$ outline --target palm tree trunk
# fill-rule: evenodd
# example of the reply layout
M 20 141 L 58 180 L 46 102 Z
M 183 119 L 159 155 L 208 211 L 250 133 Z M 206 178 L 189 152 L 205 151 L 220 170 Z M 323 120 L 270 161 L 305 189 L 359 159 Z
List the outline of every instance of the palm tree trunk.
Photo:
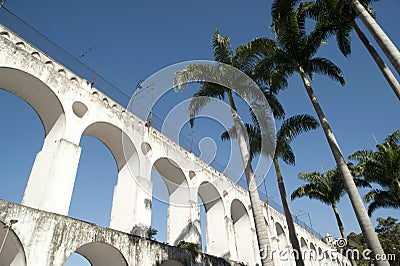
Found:
M 248 186 L 249 194 L 255 226 L 259 249 L 260 249 L 261 261 L 263 266 L 273 266 L 274 263 L 270 254 L 271 248 L 268 237 L 267 227 L 263 213 L 263 206 L 258 193 L 257 187 L 253 170 L 251 165 L 249 153 L 243 131 L 243 128 L 237 113 L 236 110 L 231 91 L 228 91 L 228 98 L 230 103 L 232 115 L 233 120 L 238 142 L 245 171 L 246 181 Z
M 393 90 L 399 100 L 400 100 L 400 85 L 399 83 L 391 71 L 384 62 L 380 56 L 364 34 L 358 26 L 354 19 L 351 23 L 352 26 L 355 30 L 358 36 L 371 55 L 384 76 Z
M 341 234 L 342 238 L 346 240 L 346 243 L 348 243 L 347 240 L 347 235 L 344 229 L 344 227 L 340 217 L 338 209 L 336 205 L 337 204 L 332 204 L 332 208 L 334 212 L 339 229 L 339 230 Z M 354 258 L 352 254 L 352 252 L 345 254 L 352 257 L 348 257 L 352 265 L 353 266 L 357 266 L 357 265 Z M 347 248 L 348 250 L 348 245 Z
M 351 4 L 353 8 L 356 12 L 364 24 L 373 36 L 374 38 L 398 73 L 400 76 L 400 53 L 392 42 L 381 28 L 376 22 L 375 20 L 358 0 L 351 0 Z
M 337 165 L 338 169 L 340 172 L 352 205 L 363 234 L 367 243 L 373 254 L 384 258 L 385 254 L 379 241 L 368 215 L 360 195 L 347 165 L 340 150 L 339 146 L 327 120 L 310 84 L 303 69 L 299 66 L 299 72 L 308 95 L 312 103 L 320 122 Z M 375 262 L 378 266 L 382 265 L 389 266 L 388 260 L 379 260 Z
M 299 242 L 296 234 L 295 227 L 294 223 L 287 197 L 285 186 L 277 158 L 274 158 L 273 162 L 275 168 L 278 185 L 281 199 L 285 215 L 287 224 L 288 226 L 289 236 L 293 249 L 296 250 L 297 254 L 295 254 L 296 264 L 298 266 L 304 266 L 304 263 L 302 254 Z
M 335 216 L 339 229 L 340 233 L 342 237 L 342 238 L 347 240 L 347 234 L 345 232 L 343 224 L 339 215 L 339 214 L 336 204 L 332 204 L 332 208 L 334 212 Z

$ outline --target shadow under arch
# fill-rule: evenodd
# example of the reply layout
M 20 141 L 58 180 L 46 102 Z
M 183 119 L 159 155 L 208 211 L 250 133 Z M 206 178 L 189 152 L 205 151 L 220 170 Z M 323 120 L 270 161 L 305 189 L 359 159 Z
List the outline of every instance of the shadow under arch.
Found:
M 200 185 L 198 189 L 198 194 L 204 206 L 206 214 L 206 239 L 207 253 L 220 257 L 226 258 L 230 257 L 229 245 L 226 244 L 230 242 L 227 236 L 227 231 L 226 220 L 225 218 L 226 214 L 223 202 L 221 197 L 218 191 L 214 185 L 204 180 Z
M 239 261 L 246 263 L 254 263 L 252 261 L 255 257 L 256 250 L 253 244 L 253 232 L 251 226 L 249 215 L 245 207 L 241 201 L 237 199 L 234 199 L 231 204 L 231 216 L 233 224 L 234 233 L 237 252 L 237 257 Z
M 18 96 L 30 105 L 38 115 L 44 128 L 46 138 L 50 133 L 56 137 L 60 138 L 63 134 L 65 130 L 65 114 L 64 109 L 58 97 L 57 96 L 48 85 L 32 75 L 20 70 L 12 68 L 0 67 L 0 89 L 2 89 Z
M 308 250 L 308 246 L 304 238 L 302 237 L 301 236 L 300 242 L 301 250 Z
M 161 266 L 184 266 L 184 264 L 176 260 L 170 259 L 168 260 L 167 260 L 163 262 L 160 264 L 158 265 Z
M 100 242 L 91 242 L 83 245 L 74 251 L 85 258 L 89 261 L 91 265 L 96 266 L 111 266 L 109 265 L 118 266 L 129 266 L 125 258 L 121 252 L 116 248 L 108 243 Z M 66 261 L 70 258 L 68 257 Z
M 21 266 L 25 266 L 27 265 L 26 261 L 26 257 L 24 248 L 19 238 L 12 228 L 9 231 L 7 235 L 7 231 L 9 227 L 4 223 L 0 221 L 0 239 L 2 243 L 5 240 L 3 249 L 1 250 L 0 259 L 0 265 Z

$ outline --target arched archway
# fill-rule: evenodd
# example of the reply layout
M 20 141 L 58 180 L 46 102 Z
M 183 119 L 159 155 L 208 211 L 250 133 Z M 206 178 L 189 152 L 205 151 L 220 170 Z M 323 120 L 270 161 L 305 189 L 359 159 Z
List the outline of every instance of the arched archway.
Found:
M 310 259 L 311 265 L 318 265 L 318 255 L 316 247 L 314 243 L 310 243 L 310 257 L 309 255 Z
M 283 228 L 279 222 L 275 222 L 275 226 L 277 238 L 277 246 L 279 250 L 281 265 L 291 265 L 291 255 L 288 241 L 286 235 L 286 234 Z
M 136 185 L 135 178 L 139 173 L 139 160 L 137 151 L 133 143 L 127 135 L 118 126 L 105 122 L 100 121 L 91 124 L 83 131 L 81 140 L 82 152 L 71 203 L 70 213 L 74 216 L 79 218 L 90 217 L 91 222 L 99 223 L 103 226 L 108 226 L 129 233 L 132 229 L 134 225 L 135 189 Z M 86 198 L 89 190 L 90 198 Z M 83 204 L 87 204 L 85 208 L 81 208 Z M 78 216 L 72 214 L 78 211 Z M 100 193 L 91 193 L 96 190 Z
M 42 135 L 41 130 L 32 123 L 35 119 L 27 121 L 24 128 L 15 134 L 14 139 L 20 136 L 18 144 L 23 143 L 22 138 L 35 142 L 36 136 L 32 138 L 32 134 L 38 135 L 40 139 L 44 139 L 39 147 L 32 152 L 37 154 L 33 167 L 30 160 L 29 171 L 29 177 L 23 197 L 22 204 L 41 209 L 58 212 L 57 207 L 58 202 L 55 201 L 52 192 L 53 188 L 48 184 L 57 184 L 58 181 L 63 179 L 63 174 L 55 169 L 52 169 L 54 164 L 52 160 L 57 155 L 47 156 L 55 147 L 59 145 L 59 141 L 63 135 L 65 130 L 65 116 L 64 109 L 58 97 L 50 87 L 39 79 L 21 70 L 10 68 L 0 67 L 0 89 L 15 95 L 27 103 L 35 112 L 38 116 L 44 129 L 44 138 Z M 24 165 L 18 159 L 18 171 L 20 170 L 19 165 Z M 13 147 L 12 151 L 7 151 L 11 154 L 16 151 Z M 31 153 L 25 150 L 19 154 Z M 6 114 L 10 115 L 10 110 L 6 110 Z M 17 163 L 10 163 L 14 168 Z M 17 119 L 18 116 L 13 115 L 13 119 Z M 20 134 L 29 134 L 27 137 Z M 16 111 L 19 113 L 23 109 Z M 19 146 L 15 144 L 15 149 Z M 26 147 L 30 147 L 29 143 Z M 23 176 L 27 175 L 24 172 Z
M 249 215 L 245 207 L 241 201 L 234 199 L 231 204 L 231 216 L 233 224 L 234 233 L 238 260 L 245 263 L 253 263 L 255 256 L 255 249 L 253 243 L 253 235 Z
M 160 157 L 153 164 L 152 178 L 153 184 L 152 203 L 160 205 L 156 207 L 163 209 L 168 208 L 167 213 L 167 221 L 156 215 L 153 208 L 152 215 L 152 226 L 156 228 L 163 228 L 163 223 L 167 222 L 167 242 L 173 245 L 177 245 L 182 240 L 198 244 L 200 233 L 198 230 L 199 218 L 192 215 L 192 208 L 196 208 L 196 203 L 190 201 L 190 194 L 187 180 L 181 168 L 176 162 L 169 158 L 165 157 Z M 164 194 L 164 189 L 166 186 L 166 191 Z
M 204 206 L 206 214 L 206 236 L 207 253 L 220 257 L 229 258 L 230 254 L 227 235 L 225 219 L 225 209 L 220 195 L 215 186 L 208 182 L 203 182 L 199 187 L 198 194 Z
M 129 266 L 125 258 L 121 252 L 116 248 L 109 244 L 102 242 L 91 242 L 81 246 L 77 249 L 70 256 L 75 253 L 80 255 L 84 257 L 88 262 L 89 260 L 90 265 L 97 266 L 107 266 L 111 265 L 116 266 Z M 70 257 L 66 261 L 67 263 Z
M 20 70 L 11 68 L 0 67 L 0 88 L 11 93 L 16 95 L 21 98 L 33 108 L 40 118 L 44 127 L 46 137 L 51 133 L 53 135 L 53 139 L 59 138 L 63 133 L 65 129 L 65 118 L 63 106 L 55 93 L 44 83 L 36 77 L 32 76 L 32 75 Z
M 310 259 L 309 248 L 304 238 L 302 236 L 300 239 L 300 250 L 301 248 L 303 258 L 305 265 L 310 265 Z
M 21 203 L 36 154 L 43 146 L 45 131 L 38 115 L 24 100 L 13 94 L 4 90 L 0 90 L 0 123 L 2 127 L 0 134 L 1 155 L 0 166 L 2 173 L 0 191 L 0 198 L 13 202 Z
M 4 223 L 0 221 L 0 234 L 1 244 L 4 240 L 4 245 L 0 255 L 0 265 L 21 266 L 26 266 L 26 258 L 24 249 L 22 244 L 19 238 L 14 231 L 11 226 Z

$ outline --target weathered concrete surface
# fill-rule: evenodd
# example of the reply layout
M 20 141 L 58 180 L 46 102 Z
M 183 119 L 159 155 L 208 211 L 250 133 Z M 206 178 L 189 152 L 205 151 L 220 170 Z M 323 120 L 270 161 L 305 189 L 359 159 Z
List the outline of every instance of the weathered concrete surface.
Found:
M 92 265 L 101 266 L 138 265 L 142 266 L 153 265 L 211 265 L 215 266 L 238 265 L 242 264 L 203 254 L 196 256 L 189 251 L 111 229 L 101 227 L 86 222 L 61 215 L 42 211 L 6 201 L 0 199 L 0 221 L 6 225 L 12 218 L 19 221 L 11 228 L 22 245 L 19 251 L 26 256 L 26 264 L 14 264 L 21 266 L 26 265 L 31 266 L 62 266 L 73 252 L 77 252 L 88 259 Z M 13 244 L 10 239 L 5 246 L 9 249 Z M 0 265 L 4 263 L 3 253 L 0 257 Z

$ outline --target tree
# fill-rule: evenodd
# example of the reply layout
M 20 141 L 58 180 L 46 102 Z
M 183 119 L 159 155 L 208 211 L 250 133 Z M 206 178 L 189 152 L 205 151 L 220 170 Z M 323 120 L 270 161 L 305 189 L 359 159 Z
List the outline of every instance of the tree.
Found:
M 199 64 L 192 64 L 183 70 L 177 71 L 174 83 L 174 89 L 181 89 L 185 87 L 187 83 L 195 80 L 201 85 L 199 91 L 195 93 L 189 105 L 189 113 L 191 125 L 193 126 L 194 119 L 199 111 L 213 98 L 223 99 L 227 96 L 231 111 L 234 127 L 236 133 L 246 177 L 256 231 L 260 251 L 268 252 L 270 247 L 267 228 L 262 208 L 263 206 L 258 193 L 257 187 L 248 149 L 243 130 L 243 125 L 238 115 L 238 111 L 234 100 L 234 96 L 231 89 L 242 86 L 240 78 L 236 80 L 223 72 L 226 70 L 221 67 L 223 65 L 207 66 Z M 212 46 L 215 61 L 232 66 L 239 66 L 239 63 L 235 61 L 231 47 L 229 38 L 226 36 L 221 36 L 217 29 L 213 36 Z M 286 79 L 279 79 L 280 75 L 278 72 L 273 70 L 268 78 L 260 78 L 263 84 L 270 85 L 277 89 L 281 86 L 286 86 Z M 274 114 L 279 116 L 279 113 L 284 110 L 276 100 L 275 96 L 265 90 L 263 95 L 269 98 Z M 225 82 L 231 84 L 229 88 L 218 84 L 207 82 L 203 82 L 203 77 L 213 76 L 217 74 L 220 79 L 228 79 Z M 273 265 L 272 259 L 268 256 L 262 255 L 262 265 Z M 256 110 L 262 111 L 263 117 L 267 117 L 270 111 L 269 106 L 262 106 Z M 273 150 L 267 152 L 272 157 Z
M 332 130 L 312 88 L 309 79 L 313 79 L 314 73 L 326 75 L 344 85 L 345 82 L 340 68 L 328 59 L 319 57 L 314 57 L 323 40 L 325 40 L 328 34 L 323 24 L 317 23 L 308 35 L 306 31 L 306 13 L 304 7 L 301 5 L 296 9 L 297 0 L 274 0 L 272 7 L 273 24 L 278 39 L 275 41 L 265 38 L 259 38 L 242 47 L 243 52 L 238 55 L 243 56 L 251 65 L 257 73 L 262 76 L 265 70 L 272 68 L 278 69 L 282 73 L 289 75 L 297 72 L 300 76 L 308 95 L 315 110 L 343 180 L 358 221 L 363 232 L 371 249 L 374 254 L 383 254 L 383 250 L 376 235 L 362 200 L 351 175 Z M 387 261 L 380 261 L 378 265 L 388 265 Z
M 370 215 L 378 208 L 400 208 L 400 130 L 397 130 L 387 137 L 382 144 L 376 144 L 377 151 L 367 150 L 359 150 L 348 157 L 351 160 L 359 161 L 356 167 L 358 176 L 364 176 L 365 180 L 369 182 L 379 184 L 381 188 L 375 188 L 371 190 L 364 196 L 364 200 L 371 203 L 368 207 L 368 214 Z
M 337 43 L 340 50 L 344 56 L 348 56 L 351 52 L 351 33 L 353 28 L 360 39 L 369 52 L 380 70 L 396 95 L 400 101 L 400 85 L 399 83 L 391 71 L 384 62 L 378 53 L 369 41 L 365 34 L 360 29 L 355 20 L 357 16 L 356 12 L 351 8 L 348 2 L 341 0 L 318 0 L 314 2 L 302 3 L 306 13 L 310 17 L 317 20 L 325 26 L 326 30 L 332 34 L 335 34 Z M 373 0 L 362 0 L 362 4 L 367 5 Z M 369 13 L 373 13 L 373 9 L 368 7 Z
M 381 242 L 384 249 L 385 253 L 389 256 L 388 259 L 391 265 L 398 265 L 396 259 L 400 257 L 400 222 L 398 222 L 398 219 L 388 216 L 386 219 L 382 218 L 377 218 L 378 224 L 375 230 Z M 364 250 L 368 248 L 367 244 L 366 244 L 362 233 L 358 234 L 353 232 L 349 234 L 348 239 L 349 247 L 353 249 L 357 249 L 359 254 L 363 254 Z M 371 261 L 366 258 L 359 256 L 357 259 L 357 264 L 361 266 L 366 266 L 371 265 Z
M 343 180 L 340 176 L 340 172 L 336 169 L 331 169 L 326 172 L 322 174 L 318 172 L 304 172 L 300 173 L 298 177 L 302 180 L 306 180 L 307 184 L 302 185 L 292 192 L 291 197 L 292 200 L 303 197 L 307 197 L 311 199 L 315 199 L 320 201 L 325 204 L 331 206 L 335 216 L 342 238 L 347 239 L 346 233 L 338 211 L 337 204 L 344 195 L 345 193 L 345 188 Z M 366 187 L 370 186 L 368 182 L 356 177 L 354 181 L 356 185 L 362 187 Z
M 287 195 L 283 177 L 279 165 L 279 159 L 290 165 L 295 165 L 295 155 L 290 144 L 297 136 L 304 132 L 317 128 L 319 125 L 315 118 L 306 114 L 301 115 L 296 115 L 284 120 L 277 133 L 277 140 L 275 153 L 273 160 L 279 190 L 288 228 L 290 241 L 294 250 L 296 250 L 298 254 L 302 254 L 296 232 L 289 204 L 287 199 Z M 250 154 L 251 158 L 257 154 L 261 153 L 260 136 L 260 130 L 255 126 L 247 124 L 246 125 L 250 146 Z M 228 139 L 231 137 L 236 137 L 234 130 L 231 130 L 224 132 L 221 137 L 223 140 Z M 296 261 L 296 265 L 305 265 L 302 256 L 295 256 Z
M 385 33 L 376 22 L 375 20 L 358 0 L 350 0 L 350 3 L 353 8 L 372 35 L 387 57 L 396 70 L 400 76 L 400 53 L 396 47 L 391 41 Z
M 155 236 L 158 234 L 158 230 L 154 228 L 151 226 L 150 226 L 147 231 L 146 234 L 147 234 L 147 238 L 149 238 L 151 240 L 155 240 Z

